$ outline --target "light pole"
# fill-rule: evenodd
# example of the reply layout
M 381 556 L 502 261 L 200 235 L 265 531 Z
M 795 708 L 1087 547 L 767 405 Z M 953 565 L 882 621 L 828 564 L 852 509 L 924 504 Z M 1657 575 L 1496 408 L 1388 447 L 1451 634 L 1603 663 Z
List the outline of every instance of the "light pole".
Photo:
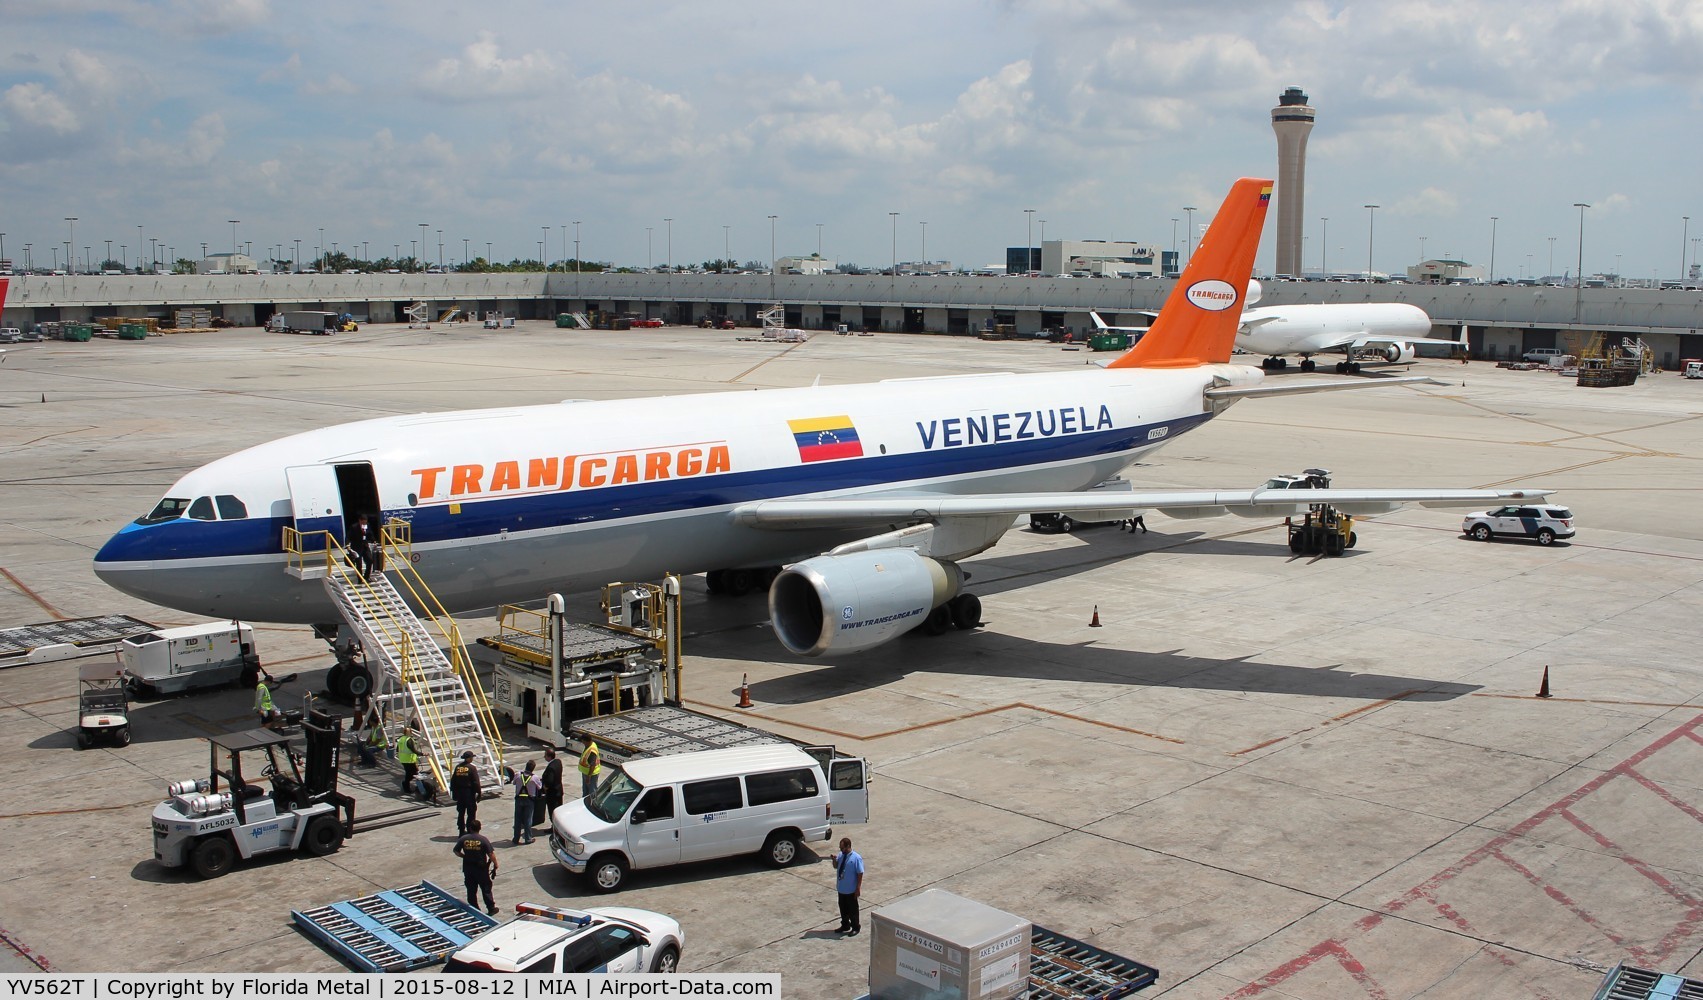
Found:
M 1546 277 L 1553 277 L 1553 260 L 1555 243 L 1557 238 L 1552 236 L 1547 238 L 1549 245 L 1549 259 L 1548 268 L 1546 272 Z
M 488 264 L 492 262 L 492 243 L 488 241 L 486 242 L 487 249 L 486 260 Z
M 1575 324 L 1580 323 L 1582 311 L 1582 301 L 1583 273 L 1582 268 L 1583 236 L 1585 211 L 1591 206 L 1587 203 L 1574 203 L 1574 207 L 1579 209 L 1580 213 L 1576 283 L 1575 310 Z
M 730 250 L 730 226 L 725 224 L 721 227 L 724 229 L 724 254 L 722 270 L 726 270 L 729 262 Z
M 443 231 L 439 228 L 437 231 L 439 255 L 439 269 L 442 270 L 444 265 L 443 254 Z
M 316 270 L 319 270 L 323 262 L 325 244 L 323 227 L 318 227 L 318 241 L 316 245 Z
M 421 270 L 425 269 L 419 266 L 420 262 L 419 260 L 424 254 L 427 244 L 427 233 L 428 223 L 423 222 L 418 224 L 421 229 L 421 234 L 418 243 L 419 250 L 415 256 L 416 266 Z
M 24 248 L 25 272 L 27 273 L 33 270 L 33 265 L 32 250 L 33 244 L 25 243 Z
M 890 288 L 896 298 L 897 257 L 896 250 L 896 231 L 897 219 L 900 213 L 896 211 L 888 212 L 892 221 L 892 263 L 890 273 Z
M 75 273 L 75 267 L 72 258 L 72 252 L 71 248 L 74 243 L 74 225 L 78 218 L 76 217 L 65 217 L 65 221 L 69 223 L 69 232 L 66 244 L 66 251 L 67 271 Z
M 777 215 L 772 214 L 768 216 L 771 225 L 771 255 L 770 280 L 771 290 L 770 298 L 772 301 L 775 297 L 776 244 L 776 225 Z
M 540 263 L 543 263 L 542 259 L 543 255 L 543 248 L 547 246 L 547 241 L 549 226 L 541 226 L 543 236 L 543 240 L 540 244 L 541 249 L 540 256 Z M 549 271 L 549 269 L 547 265 L 544 270 Z
M 823 241 L 823 230 L 824 224 L 820 223 L 814 224 L 818 230 L 818 257 L 822 257 Z
M 580 232 L 579 228 L 581 224 L 580 219 L 573 222 L 574 228 L 574 251 L 575 271 L 577 275 L 581 271 Z M 576 279 L 576 290 L 577 288 L 577 277 Z
M 1419 259 L 1422 264 L 1425 259 L 1425 253 L 1424 246 L 1429 237 L 1422 236 L 1418 237 L 1419 245 Z
M 1175 267 L 1176 251 L 1177 229 L 1179 219 L 1172 217 L 1170 221 L 1172 225 L 1171 255 L 1173 262 L 1173 268 Z
M 672 271 L 672 218 L 665 218 L 666 230 L 667 263 L 670 271 Z
M 1370 282 L 1372 278 L 1373 266 L 1372 267 L 1375 211 L 1381 206 L 1374 204 L 1366 204 L 1364 207 L 1369 211 L 1368 232 L 1368 262 L 1366 274 L 1366 281 Z
M 1496 232 L 1498 217 L 1492 215 L 1491 219 L 1492 223 L 1491 246 L 1488 279 L 1493 284 L 1495 280 L 1494 276 L 1495 264 L 1496 240 Z
M 928 262 L 926 251 L 926 231 L 927 221 L 920 222 L 921 232 L 921 251 L 922 263 L 925 267 Z
M 1682 283 L 1686 276 L 1686 251 L 1688 239 L 1689 223 L 1689 216 L 1682 216 L 1683 225 L 1682 232 L 1682 258 L 1679 279 Z M 0 257 L 3 257 L 3 253 L 0 253 Z
M 232 225 L 233 247 L 232 254 L 235 255 L 237 251 L 237 232 L 236 228 L 240 220 L 233 219 L 228 221 Z
M 141 269 L 143 232 L 143 226 L 138 224 L 138 273 Z
M 1196 209 L 1192 205 L 1183 207 L 1187 217 L 1187 225 L 1185 234 L 1187 253 L 1187 260 L 1192 263 L 1192 243 L 1194 232 L 1192 220 L 1192 214 Z
M 470 265 L 470 238 L 464 238 L 464 259 L 463 264 L 464 268 Z
M 106 252 L 102 270 L 106 270 L 105 264 L 110 261 L 110 250 L 113 242 L 110 239 L 105 241 L 106 245 Z M 3 238 L 5 233 L 0 233 L 0 259 L 4 259 Z M 1683 278 L 1684 264 L 1684 246 L 1682 241 L 1682 263 L 1681 274 Z
M 1036 270 L 1034 259 L 1033 226 L 1033 220 L 1036 209 L 1025 209 L 1028 227 L 1026 240 L 1024 268 L 1025 275 L 1032 271 Z
M 127 245 L 121 245 L 121 270 L 128 271 Z

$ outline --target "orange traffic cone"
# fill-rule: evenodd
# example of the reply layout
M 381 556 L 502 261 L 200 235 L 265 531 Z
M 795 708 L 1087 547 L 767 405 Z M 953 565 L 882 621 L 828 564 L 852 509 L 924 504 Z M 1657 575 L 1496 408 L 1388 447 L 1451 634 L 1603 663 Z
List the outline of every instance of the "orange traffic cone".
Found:
M 1549 676 L 1549 667 L 1546 665 L 1543 673 L 1539 691 L 1536 696 L 1537 698 L 1546 699 L 1552 698 Z
M 749 708 L 753 707 L 749 692 L 748 681 L 748 675 L 742 674 L 742 681 L 739 698 L 736 707 L 741 708 Z
M 1102 627 L 1098 613 L 1097 605 L 1095 604 L 1089 627 Z

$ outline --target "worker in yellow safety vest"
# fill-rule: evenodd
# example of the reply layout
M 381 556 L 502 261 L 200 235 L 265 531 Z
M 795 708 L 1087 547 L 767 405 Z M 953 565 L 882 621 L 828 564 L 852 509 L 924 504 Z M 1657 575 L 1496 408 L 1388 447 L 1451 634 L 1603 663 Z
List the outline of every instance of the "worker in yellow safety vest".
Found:
M 587 744 L 578 761 L 578 768 L 582 778 L 582 796 L 589 796 L 596 788 L 600 777 L 601 765 L 600 752 L 594 740 L 588 740 Z
M 405 729 L 399 736 L 396 745 L 396 758 L 403 770 L 401 788 L 403 794 L 409 794 L 418 774 L 418 755 L 411 731 Z
M 270 726 L 276 713 L 271 693 L 263 676 L 256 684 L 255 693 L 255 710 L 262 726 Z

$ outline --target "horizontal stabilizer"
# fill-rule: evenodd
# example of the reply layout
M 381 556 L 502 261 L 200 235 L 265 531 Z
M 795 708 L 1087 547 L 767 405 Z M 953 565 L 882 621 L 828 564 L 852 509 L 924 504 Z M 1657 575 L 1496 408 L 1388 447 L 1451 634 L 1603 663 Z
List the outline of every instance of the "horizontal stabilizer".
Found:
M 1423 376 L 1405 376 L 1403 377 L 1347 380 L 1328 382 L 1263 384 L 1243 387 L 1227 386 L 1207 388 L 1204 394 L 1209 400 L 1229 400 L 1384 387 L 1395 385 L 1427 384 L 1445 387 L 1451 383 Z

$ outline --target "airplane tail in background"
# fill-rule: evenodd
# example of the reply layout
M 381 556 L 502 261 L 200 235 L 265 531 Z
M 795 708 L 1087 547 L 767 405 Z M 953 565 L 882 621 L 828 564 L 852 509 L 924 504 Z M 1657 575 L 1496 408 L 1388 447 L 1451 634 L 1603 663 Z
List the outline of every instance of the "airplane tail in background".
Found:
M 3 314 L 6 299 L 9 286 L 9 277 L 0 277 L 0 314 Z
M 1190 367 L 1230 360 L 1273 186 L 1272 180 L 1244 178 L 1235 183 L 1150 329 L 1131 350 L 1110 363 L 1107 368 Z

